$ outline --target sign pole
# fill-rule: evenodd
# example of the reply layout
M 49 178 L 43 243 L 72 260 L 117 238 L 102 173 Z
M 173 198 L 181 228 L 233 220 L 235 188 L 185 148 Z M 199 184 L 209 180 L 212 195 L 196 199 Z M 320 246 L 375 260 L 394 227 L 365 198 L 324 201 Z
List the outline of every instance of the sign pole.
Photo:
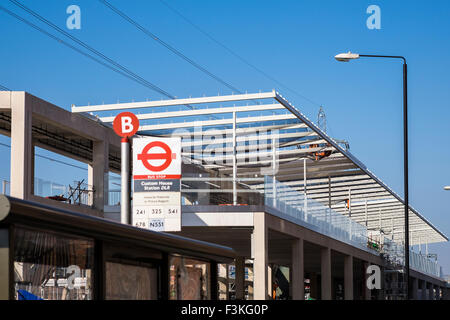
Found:
M 130 217 L 130 145 L 128 137 L 123 137 L 121 141 L 121 223 L 126 224 L 131 224 Z
M 120 222 L 124 224 L 131 224 L 131 216 L 130 212 L 131 210 L 130 201 L 131 197 L 130 168 L 130 142 L 129 138 L 133 136 L 139 129 L 139 119 L 132 112 L 122 112 L 115 117 L 113 123 L 113 128 L 117 135 L 122 136 L 121 145 L 121 198 L 120 202 L 121 206 L 121 211 Z

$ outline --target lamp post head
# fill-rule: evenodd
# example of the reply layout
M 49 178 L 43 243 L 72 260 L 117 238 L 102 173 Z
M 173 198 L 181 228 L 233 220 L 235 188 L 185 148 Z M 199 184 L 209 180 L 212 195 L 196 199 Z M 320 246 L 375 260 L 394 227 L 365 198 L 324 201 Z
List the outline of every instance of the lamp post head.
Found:
M 358 59 L 360 57 L 359 54 L 353 53 L 351 53 L 350 51 L 347 53 L 341 53 L 335 56 L 336 61 L 347 62 L 354 59 Z
M 444 190 L 450 190 L 450 186 L 446 186 L 445 185 Z

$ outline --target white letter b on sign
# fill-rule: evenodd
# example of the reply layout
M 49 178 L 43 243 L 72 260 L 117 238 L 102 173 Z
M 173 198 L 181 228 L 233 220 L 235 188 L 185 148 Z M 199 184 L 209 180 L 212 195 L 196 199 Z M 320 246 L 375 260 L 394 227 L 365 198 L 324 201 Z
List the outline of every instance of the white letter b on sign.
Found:
M 376 265 L 370 265 L 367 269 L 366 273 L 371 275 L 367 278 L 366 284 L 368 289 L 372 290 L 373 289 L 381 289 L 381 273 L 380 268 Z
M 122 129 L 122 133 L 129 133 L 133 131 L 132 118 L 127 116 L 123 116 L 121 119 Z

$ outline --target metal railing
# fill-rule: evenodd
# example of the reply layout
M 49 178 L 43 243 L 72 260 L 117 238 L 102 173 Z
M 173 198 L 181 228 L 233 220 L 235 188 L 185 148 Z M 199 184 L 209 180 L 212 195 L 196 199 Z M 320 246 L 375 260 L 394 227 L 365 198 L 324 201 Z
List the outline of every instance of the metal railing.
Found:
M 367 228 L 348 217 L 329 208 L 315 200 L 305 197 L 303 193 L 269 176 L 250 178 L 238 178 L 234 187 L 232 177 L 203 177 L 199 175 L 194 177 L 182 177 L 182 205 L 264 205 L 269 208 L 270 213 L 335 239 L 372 253 L 381 254 L 390 266 L 400 268 L 404 267 L 404 246 L 378 233 L 368 232 Z M 438 277 L 442 275 L 439 265 L 424 256 L 411 251 L 410 258 L 410 267 L 414 270 Z M 238 199 L 235 203 L 232 199 Z
M 76 190 L 76 186 L 73 187 L 38 178 L 35 178 L 34 183 L 34 195 L 48 198 L 52 198 L 64 202 L 74 204 L 79 204 L 91 206 L 93 201 L 93 192 L 89 185 L 82 183 L 80 190 Z M 120 205 L 120 189 L 115 190 L 109 190 L 108 195 L 108 205 L 113 206 Z M 1 179 L 1 194 L 10 195 L 10 182 L 5 179 Z M 72 193 L 72 197 L 68 197 L 71 195 Z
M 440 278 L 444 278 L 443 277 L 442 267 L 438 264 L 436 260 L 429 259 L 427 256 L 410 250 L 409 255 L 410 268 L 416 271 Z M 398 267 L 404 267 L 404 245 L 395 242 L 388 238 L 383 236 L 381 239 L 382 254 L 383 252 L 384 257 L 391 266 Z
M 238 205 L 263 205 L 273 209 L 270 213 L 340 241 L 373 253 L 380 252 L 390 265 L 404 266 L 404 245 L 395 242 L 384 236 L 378 237 L 376 241 L 379 246 L 379 250 L 375 250 L 370 244 L 376 240 L 369 235 L 366 227 L 354 221 L 349 217 L 335 211 L 314 200 L 304 196 L 304 194 L 269 176 L 255 178 L 245 178 L 239 179 L 238 188 L 233 189 L 233 178 L 214 178 L 188 177 L 182 179 L 182 199 L 183 205 L 233 205 L 233 192 L 237 193 Z M 34 186 L 34 195 L 58 199 L 68 203 L 88 205 L 92 204 L 92 191 L 84 192 L 79 192 L 75 202 L 67 198 L 74 191 L 72 187 L 35 177 Z M 437 262 L 429 259 L 424 255 L 410 251 L 410 267 L 419 272 L 442 278 L 443 276 L 442 269 Z M 108 206 L 120 206 L 120 189 L 108 191 Z M 10 181 L 2 179 L 1 193 L 10 195 Z M 263 187 L 256 188 L 247 184 L 263 182 Z
M 81 183 L 70 186 L 39 178 L 34 178 L 34 195 L 59 201 L 73 204 L 90 206 L 92 203 L 93 192 L 87 184 Z M 1 190 L 2 194 L 10 195 L 10 182 L 4 178 L 2 181 L 2 186 Z
M 120 189 L 116 189 L 118 190 L 109 190 L 108 195 L 108 205 L 111 206 L 120 206 L 121 193 Z
M 417 271 L 421 272 L 441 278 L 443 278 L 444 277 L 441 266 L 438 264 L 436 260 L 434 261 L 428 258 L 424 255 L 411 251 L 410 252 L 410 268 L 411 268 Z
M 287 218 L 293 222 L 330 237 L 367 251 L 374 251 L 367 246 L 368 240 L 366 227 L 335 211 L 314 200 L 307 197 L 302 193 L 278 181 L 272 177 L 266 175 L 265 180 L 265 205 L 274 209 L 273 214 L 283 218 Z

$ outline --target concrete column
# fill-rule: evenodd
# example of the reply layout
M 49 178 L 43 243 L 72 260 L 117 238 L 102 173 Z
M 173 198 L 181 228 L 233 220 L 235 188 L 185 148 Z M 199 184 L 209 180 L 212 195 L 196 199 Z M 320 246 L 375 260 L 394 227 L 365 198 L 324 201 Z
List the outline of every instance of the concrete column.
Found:
M 353 300 L 353 257 L 349 255 L 347 257 L 347 254 L 344 258 L 344 296 L 345 300 Z
M 411 298 L 414 300 L 418 300 L 418 279 L 416 278 L 411 278 Z
M 326 247 L 328 248 L 322 248 L 321 251 L 321 300 L 331 300 L 331 295 L 332 297 L 331 290 L 332 290 L 331 285 L 331 252 L 330 248 Z
M 439 296 L 438 292 L 439 288 L 437 285 L 433 285 L 434 292 L 433 296 L 433 300 L 438 300 L 438 296 Z
M 367 270 L 370 264 L 368 263 L 370 262 L 364 262 L 363 267 L 363 276 L 362 278 L 364 279 L 363 284 L 364 300 L 371 300 L 371 291 L 368 287 L 367 284 L 367 280 L 369 276 L 367 272 Z
M 269 299 L 273 299 L 272 288 L 273 290 L 273 270 L 271 265 L 268 265 L 267 268 L 267 294 L 269 298 Z
M 25 92 L 13 92 L 11 96 L 11 156 L 10 177 L 11 181 L 10 188 L 10 195 L 22 199 L 28 199 L 33 192 L 32 188 L 34 179 L 34 159 L 31 159 L 34 155 L 32 140 L 32 107 L 30 103 L 27 103 L 27 97 Z
M 226 300 L 230 300 L 230 295 L 229 291 L 230 285 L 230 280 L 229 275 L 230 273 L 229 264 L 225 264 L 226 274 Z
M 94 172 L 92 164 L 88 164 L 88 184 L 89 188 L 93 188 L 94 183 L 93 179 L 94 175 Z M 88 198 L 88 205 L 93 206 L 94 204 L 94 193 L 89 193 Z
M 427 284 L 425 280 L 421 280 L 421 300 L 427 300 Z
M 93 186 L 94 190 L 92 204 L 95 209 L 103 211 L 104 210 L 104 206 L 108 204 L 109 184 L 109 144 L 104 141 L 93 141 L 93 159 L 92 163 L 88 168 L 88 184 Z
M 429 287 L 428 300 L 434 300 L 434 290 L 433 292 L 434 287 L 432 283 L 429 283 Z
M 380 286 L 381 284 L 381 290 L 377 290 L 378 292 L 377 297 L 378 295 L 378 300 L 384 300 L 385 298 L 385 294 L 383 289 L 385 288 L 385 272 L 384 274 L 385 268 L 381 266 L 378 267 L 380 267 L 381 275 L 381 281 Z
M 442 288 L 443 294 L 443 300 L 450 300 L 450 288 L 446 287 L 444 287 Z
M 31 185 L 30 190 L 31 194 L 35 194 L 35 146 L 33 140 L 32 141 L 31 152 L 30 156 L 31 164 Z
M 235 260 L 235 279 L 236 299 L 239 300 L 243 300 L 245 295 L 245 257 L 237 257 Z
M 315 299 L 319 299 L 318 292 L 318 283 L 317 274 L 315 273 L 311 273 L 310 278 L 310 296 Z
M 294 239 L 292 246 L 292 279 L 291 277 L 292 299 L 295 300 L 304 300 L 304 250 L 303 239 Z
M 267 293 L 268 287 L 268 240 L 268 235 L 264 212 L 254 212 L 254 219 L 253 240 L 252 244 L 254 257 L 254 300 L 266 300 L 268 297 Z

